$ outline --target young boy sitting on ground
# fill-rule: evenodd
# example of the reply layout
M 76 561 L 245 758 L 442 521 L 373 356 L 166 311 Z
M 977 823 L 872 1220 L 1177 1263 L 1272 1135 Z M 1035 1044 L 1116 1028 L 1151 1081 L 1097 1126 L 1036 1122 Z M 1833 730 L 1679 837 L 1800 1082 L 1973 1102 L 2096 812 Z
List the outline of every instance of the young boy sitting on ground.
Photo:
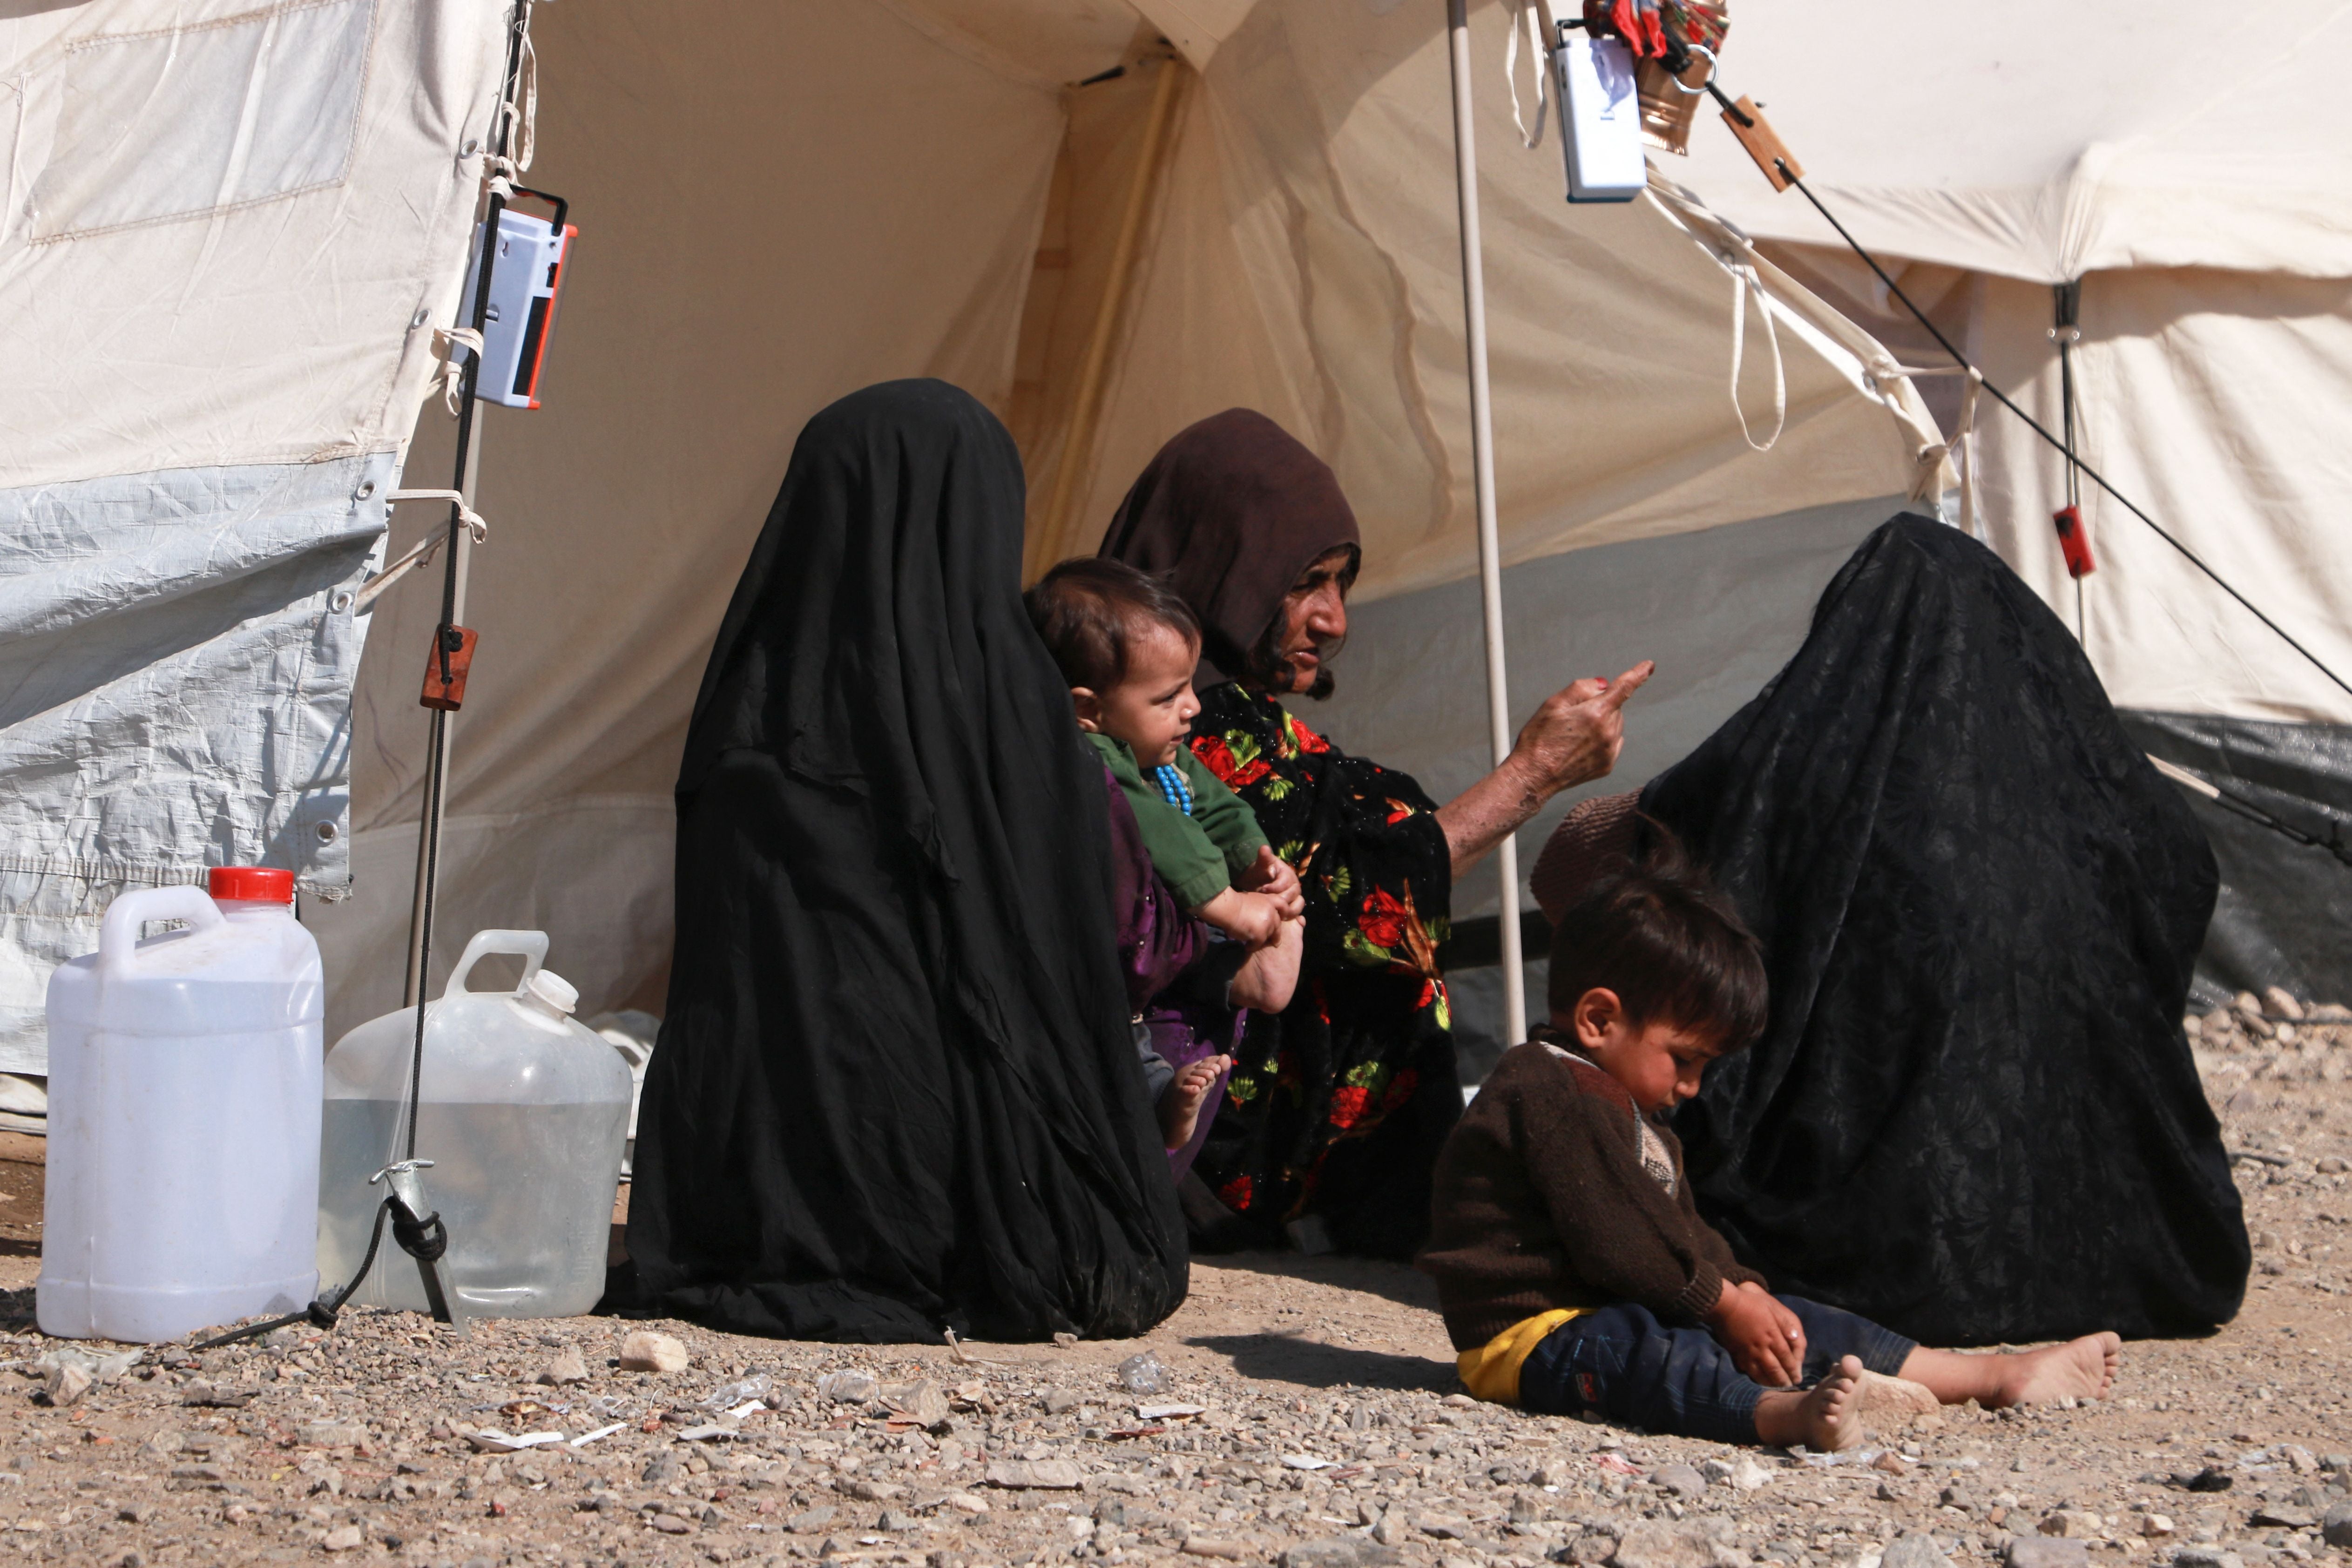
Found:
M 1506 1054 L 1451 1135 L 1436 1168 L 1433 1233 L 1418 1266 L 1434 1277 L 1463 1383 L 1473 1395 L 1547 1414 L 1594 1413 L 1620 1424 L 1716 1441 L 1842 1449 L 1860 1440 L 1871 1373 L 1922 1385 L 1939 1401 L 1994 1406 L 2105 1394 L 2119 1358 L 2120 1339 L 2107 1332 L 2023 1354 L 1963 1354 L 1927 1349 L 1862 1317 L 1793 1297 L 1776 1297 L 1697 1214 L 1666 1111 L 1697 1093 L 1707 1063 L 1753 1044 L 1767 1022 L 1767 984 L 1759 947 L 1736 913 L 1669 839 L 1645 864 L 1602 875 L 1565 910 L 1555 930 L 1549 989 L 1550 1024 Z
M 1189 606 L 1159 581 L 1121 562 L 1083 557 L 1058 564 L 1024 595 L 1030 618 L 1070 687 L 1077 720 L 1129 803 L 1152 866 L 1187 913 L 1254 949 L 1296 948 L 1304 904 L 1296 872 L 1274 854 L 1253 811 L 1198 760 L 1184 742 L 1200 705 L 1191 681 L 1200 656 L 1200 626 Z M 1221 1055 L 1175 1071 L 1146 1048 L 1147 1079 L 1160 1108 L 1166 1146 L 1179 1149 L 1191 1138 L 1202 1104 L 1231 1060 Z

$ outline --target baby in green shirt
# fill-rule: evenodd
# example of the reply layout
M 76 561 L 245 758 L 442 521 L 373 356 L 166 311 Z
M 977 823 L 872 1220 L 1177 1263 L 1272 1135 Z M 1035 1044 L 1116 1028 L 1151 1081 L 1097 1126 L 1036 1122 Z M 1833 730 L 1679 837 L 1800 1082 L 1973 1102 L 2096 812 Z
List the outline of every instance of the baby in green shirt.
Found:
M 1296 872 L 1274 855 L 1253 811 L 1196 758 L 1184 742 L 1200 705 L 1191 682 L 1201 651 L 1199 625 L 1190 607 L 1160 582 L 1122 562 L 1087 557 L 1058 564 L 1024 596 L 1030 616 L 1071 688 L 1078 721 L 1112 773 L 1133 809 L 1146 851 L 1186 912 L 1255 948 L 1275 941 L 1282 920 L 1304 914 Z

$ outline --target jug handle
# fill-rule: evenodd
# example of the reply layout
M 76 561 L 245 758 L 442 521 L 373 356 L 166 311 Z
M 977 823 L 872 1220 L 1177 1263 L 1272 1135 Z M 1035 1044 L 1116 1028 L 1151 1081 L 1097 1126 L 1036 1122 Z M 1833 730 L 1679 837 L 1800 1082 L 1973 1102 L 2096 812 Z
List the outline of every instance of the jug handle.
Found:
M 523 957 L 527 963 L 513 994 L 520 995 L 542 966 L 550 942 L 545 932 L 506 930 L 487 930 L 478 932 L 468 943 L 445 986 L 444 997 L 462 994 L 470 970 L 480 958 L 493 952 Z
M 148 921 L 175 919 L 187 921 L 199 930 L 223 925 L 225 919 L 206 891 L 194 884 L 137 889 L 117 897 L 109 907 L 102 921 L 98 966 L 102 974 L 118 975 L 128 970 L 135 958 L 141 928 Z

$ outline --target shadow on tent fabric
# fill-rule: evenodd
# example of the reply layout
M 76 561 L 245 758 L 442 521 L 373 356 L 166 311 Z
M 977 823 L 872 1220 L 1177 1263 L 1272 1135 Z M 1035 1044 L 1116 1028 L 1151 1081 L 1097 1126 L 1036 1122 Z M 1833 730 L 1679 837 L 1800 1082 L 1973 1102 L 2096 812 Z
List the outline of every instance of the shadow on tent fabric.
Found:
M 1757 1047 L 1717 1065 L 1676 1119 L 1704 1213 L 1778 1289 L 1832 1302 L 1932 1344 L 1972 1344 L 2057 1338 L 2108 1328 L 2130 1334 L 2201 1331 L 2235 1315 L 2244 1293 L 2251 1252 L 2228 1160 L 2179 1026 L 2192 969 L 2216 897 L 2215 860 L 2187 806 L 2126 735 L 2089 664 L 2059 620 L 1993 553 L 1952 528 L 1903 513 L 1865 541 L 1822 595 L 1802 648 L 1754 700 L 1643 794 L 1642 809 L 1675 831 L 1709 867 L 1765 942 L 1773 993 L 1771 1024 Z

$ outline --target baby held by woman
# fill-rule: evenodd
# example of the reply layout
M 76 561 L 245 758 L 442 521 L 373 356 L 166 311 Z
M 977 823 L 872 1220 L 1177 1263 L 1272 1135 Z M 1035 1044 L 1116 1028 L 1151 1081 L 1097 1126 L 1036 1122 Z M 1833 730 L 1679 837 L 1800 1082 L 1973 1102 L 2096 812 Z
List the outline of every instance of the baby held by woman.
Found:
M 2105 1394 L 2119 1360 L 2119 1337 L 2103 1332 L 2025 1354 L 1965 1354 L 1929 1349 L 1848 1311 L 1772 1291 L 1699 1215 L 1666 1111 L 1696 1094 L 1708 1063 L 1749 1046 L 1765 1029 L 1767 984 L 1759 945 L 1727 903 L 1669 840 L 1640 865 L 1600 876 L 1561 915 L 1550 956 L 1549 1023 L 1507 1053 L 1452 1133 L 1436 1169 L 1433 1234 L 1418 1267 L 1434 1277 L 1465 1386 L 1475 1396 L 1547 1414 L 1592 1413 L 1617 1423 L 1717 1441 L 1842 1450 L 1861 1439 L 1865 1407 L 1876 1399 L 2002 1405 Z
M 1185 742 L 1200 704 L 1191 683 L 1200 658 L 1201 628 L 1190 606 L 1157 580 L 1121 562 L 1088 557 L 1055 567 L 1024 596 L 1032 621 L 1069 685 L 1077 721 L 1130 805 L 1151 865 L 1186 913 L 1253 950 L 1251 984 L 1276 1009 L 1287 1001 L 1302 945 L 1304 903 L 1295 871 L 1274 854 L 1252 810 L 1196 759 Z M 1146 1047 L 1140 1047 L 1167 1148 L 1177 1150 L 1190 1141 L 1205 1101 L 1232 1059 L 1218 1054 L 1172 1070 Z

